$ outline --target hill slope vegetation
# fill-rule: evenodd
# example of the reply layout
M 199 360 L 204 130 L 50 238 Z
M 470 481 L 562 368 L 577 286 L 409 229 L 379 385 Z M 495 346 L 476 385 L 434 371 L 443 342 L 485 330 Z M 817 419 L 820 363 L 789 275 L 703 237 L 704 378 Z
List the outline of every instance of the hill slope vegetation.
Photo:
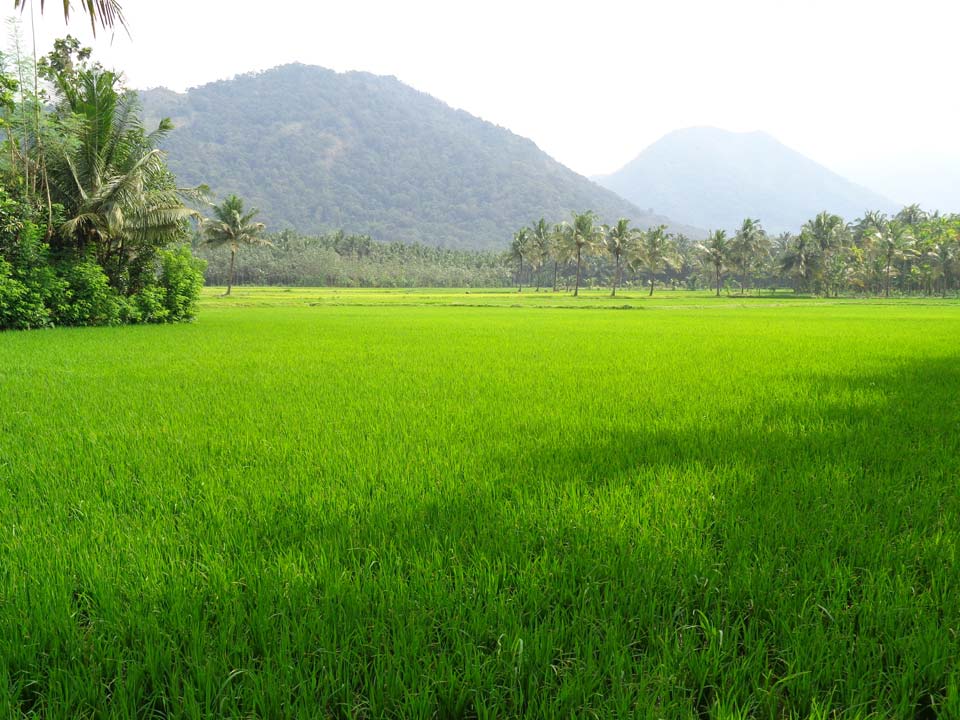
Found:
M 178 94 L 162 88 L 141 93 L 148 118 L 172 117 L 176 128 L 166 142 L 171 167 L 182 184 L 206 182 L 218 196 L 234 191 L 262 210 L 261 218 L 273 229 L 294 228 L 304 233 L 343 228 L 350 232 L 371 234 L 375 239 L 483 249 L 506 247 L 514 229 L 542 216 L 556 222 L 569 217 L 571 211 L 592 209 L 608 222 L 625 215 L 641 226 L 669 223 L 667 218 L 647 215 L 626 201 L 556 162 L 529 140 L 449 106 L 394 79 L 358 72 L 340 73 L 314 66 L 290 65 L 213 83 Z M 691 228 L 673 227 L 690 234 Z

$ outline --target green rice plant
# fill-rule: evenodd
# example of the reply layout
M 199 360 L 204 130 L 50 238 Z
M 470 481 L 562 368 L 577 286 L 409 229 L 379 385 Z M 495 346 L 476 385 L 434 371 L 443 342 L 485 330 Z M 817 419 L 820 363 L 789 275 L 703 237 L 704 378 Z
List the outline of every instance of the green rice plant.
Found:
M 601 289 L 574 299 L 531 293 L 348 291 L 237 288 L 229 299 L 206 293 L 198 320 L 191 324 L 51 330 L 0 334 L 0 715 L 15 717 L 342 717 L 934 718 L 960 715 L 960 537 L 960 307 L 954 302 L 815 301 L 664 293 L 651 299 L 623 288 L 613 300 Z

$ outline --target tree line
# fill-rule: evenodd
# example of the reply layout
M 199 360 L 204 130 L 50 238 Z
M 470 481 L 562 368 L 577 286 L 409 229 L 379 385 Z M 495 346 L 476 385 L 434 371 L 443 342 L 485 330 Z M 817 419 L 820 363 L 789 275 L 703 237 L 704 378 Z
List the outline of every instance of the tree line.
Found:
M 195 233 L 192 252 L 207 262 L 205 277 L 208 285 L 229 286 L 231 282 L 231 264 L 235 255 L 235 281 L 241 284 L 260 285 L 358 287 L 508 287 L 512 281 L 511 269 L 502 252 L 464 250 L 429 246 L 421 243 L 379 242 L 364 234 L 347 234 L 342 230 L 316 235 L 303 235 L 291 230 L 260 235 L 256 242 L 241 243 L 242 252 L 226 254 L 213 245 L 205 234 Z
M 716 293 L 743 294 L 767 289 L 835 296 L 841 293 L 869 295 L 956 293 L 960 287 L 960 216 L 927 213 L 913 204 L 893 217 L 870 211 L 850 224 L 834 214 L 822 213 L 805 224 L 798 233 L 767 234 L 758 219 L 745 219 L 735 232 L 715 231 L 699 241 L 670 231 L 663 225 L 640 230 L 624 218 L 606 226 L 593 212 L 574 213 L 568 221 L 550 224 L 543 218 L 515 232 L 507 252 L 468 250 L 373 240 L 370 236 L 339 231 L 306 236 L 292 230 L 253 236 L 255 240 L 236 245 L 229 255 L 218 250 L 203 232 L 194 233 L 193 252 L 207 262 L 206 283 L 229 287 L 234 267 L 237 283 L 257 285 L 368 287 L 515 287 L 519 289 L 567 291 L 577 295 L 582 287 L 606 287 L 614 297 L 621 286 L 653 294 L 656 288 L 711 289 Z
M 732 235 L 723 230 L 712 231 L 699 243 L 683 235 L 668 233 L 666 226 L 638 229 L 626 217 L 611 225 L 601 224 L 594 212 L 573 213 L 570 220 L 550 225 L 544 218 L 516 231 L 507 254 L 519 292 L 529 285 L 558 291 L 560 282 L 571 277 L 574 296 L 584 284 L 609 286 L 613 297 L 622 284 L 641 285 L 652 295 L 657 285 L 694 289 L 713 288 L 718 296 L 724 290 L 740 294 L 759 288 L 789 288 L 796 292 L 833 296 L 845 293 L 888 296 L 895 294 L 945 295 L 957 291 L 960 274 L 960 216 L 926 212 L 916 205 L 907 206 L 893 217 L 871 210 L 852 222 L 825 211 L 805 223 L 799 232 L 769 236 L 758 219 L 746 218 Z

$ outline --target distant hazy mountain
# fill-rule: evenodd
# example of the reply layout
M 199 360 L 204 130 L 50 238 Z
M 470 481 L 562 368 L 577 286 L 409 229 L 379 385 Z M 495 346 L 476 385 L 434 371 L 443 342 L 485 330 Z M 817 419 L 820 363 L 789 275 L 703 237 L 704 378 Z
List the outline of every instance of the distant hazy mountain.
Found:
M 852 220 L 868 209 L 895 211 L 899 207 L 889 199 L 849 181 L 761 132 L 735 133 L 713 128 L 690 128 L 669 133 L 616 173 L 595 179 L 601 184 L 644 208 L 652 208 L 679 221 L 706 228 L 733 230 L 746 217 L 759 218 L 769 232 L 796 231 L 807 220 L 826 209 Z
M 945 152 L 918 152 L 909 154 L 879 154 L 871 159 L 849 164 L 839 168 L 851 179 L 867 184 L 902 204 L 919 204 L 928 211 L 938 210 L 944 213 L 960 212 L 960 154 Z
M 392 78 L 357 72 L 337 73 L 317 66 L 291 65 L 210 84 L 179 94 L 161 88 L 141 93 L 148 121 L 171 116 L 176 128 L 165 143 L 170 165 L 182 184 L 208 183 L 219 197 L 233 191 L 261 210 L 261 217 L 272 230 L 290 227 L 307 233 L 344 227 L 347 232 L 368 233 L 380 240 L 419 241 L 432 245 L 484 248 L 506 247 L 514 230 L 544 215 L 550 222 L 568 219 L 571 211 L 595 210 L 608 222 L 625 215 L 641 226 L 670 222 L 664 217 L 650 216 L 620 197 L 554 161 L 529 140 L 449 106 Z

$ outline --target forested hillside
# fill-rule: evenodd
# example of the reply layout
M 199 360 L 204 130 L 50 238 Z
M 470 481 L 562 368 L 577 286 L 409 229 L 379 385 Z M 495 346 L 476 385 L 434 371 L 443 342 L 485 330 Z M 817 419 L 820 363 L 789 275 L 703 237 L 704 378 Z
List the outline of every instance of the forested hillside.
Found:
M 161 88 L 141 93 L 150 122 L 169 115 L 175 128 L 165 142 L 172 169 L 185 184 L 208 183 L 217 196 L 235 191 L 261 210 L 260 219 L 273 229 L 291 228 L 312 234 L 341 228 L 386 242 L 400 241 L 466 248 L 507 248 L 513 228 L 540 217 L 568 217 L 572 211 L 595 210 L 606 222 L 629 216 L 639 226 L 671 225 L 668 218 L 650 215 L 550 158 L 529 140 L 449 106 L 392 78 L 357 72 L 338 73 L 315 66 L 291 65 L 210 84 L 179 94 Z M 696 229 L 673 225 L 673 229 L 697 236 Z

